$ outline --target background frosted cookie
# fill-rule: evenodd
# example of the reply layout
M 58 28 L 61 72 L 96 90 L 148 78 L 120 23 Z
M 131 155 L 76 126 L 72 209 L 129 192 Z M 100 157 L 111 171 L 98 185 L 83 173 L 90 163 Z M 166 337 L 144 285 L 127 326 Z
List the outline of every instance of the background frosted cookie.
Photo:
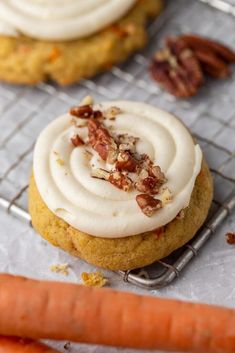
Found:
M 57 27 L 48 22 L 47 13 L 41 13 L 43 17 L 36 28 L 34 13 L 27 14 L 28 8 L 22 10 L 25 0 L 15 9 L 8 8 L 8 0 L 4 0 L 0 5 L 0 80 L 20 84 L 34 84 L 41 81 L 51 79 L 62 85 L 70 84 L 78 81 L 82 78 L 87 78 L 110 68 L 115 64 L 128 58 L 131 54 L 145 45 L 147 40 L 146 25 L 148 20 L 158 14 L 162 10 L 163 0 L 132 0 L 124 1 L 125 6 L 121 6 L 116 0 L 111 1 L 117 4 L 117 9 L 126 8 L 126 14 L 119 11 L 121 16 L 117 19 L 113 16 L 104 16 L 99 19 L 100 27 L 93 27 L 90 17 L 83 22 L 88 26 L 78 26 L 79 22 L 72 26 L 69 21 L 71 14 L 67 14 L 68 18 L 64 23 L 61 19 L 61 25 L 57 24 L 60 19 L 61 13 L 57 14 L 59 20 L 56 20 Z M 105 25 L 108 17 L 115 20 Z M 68 28 L 68 31 L 61 31 L 61 28 Z M 26 17 L 20 15 L 20 9 Z M 48 25 L 39 26 L 40 22 Z M 88 1 L 84 6 L 90 6 Z M 58 36 L 65 37 L 61 40 Z M 83 32 L 81 28 L 87 29 Z M 34 10 L 34 6 L 29 11 Z M 77 37 L 73 38 L 75 33 Z
M 70 253 L 98 266 L 115 270 L 120 269 L 124 270 L 144 266 L 164 257 L 190 240 L 205 220 L 212 200 L 213 185 L 211 176 L 199 146 L 195 144 L 188 131 L 180 121 L 170 114 L 142 103 L 124 101 L 105 103 L 98 105 L 87 104 L 73 108 L 70 113 L 53 121 L 41 134 L 35 147 L 33 168 L 34 174 L 31 178 L 29 190 L 29 209 L 35 229 L 50 242 Z

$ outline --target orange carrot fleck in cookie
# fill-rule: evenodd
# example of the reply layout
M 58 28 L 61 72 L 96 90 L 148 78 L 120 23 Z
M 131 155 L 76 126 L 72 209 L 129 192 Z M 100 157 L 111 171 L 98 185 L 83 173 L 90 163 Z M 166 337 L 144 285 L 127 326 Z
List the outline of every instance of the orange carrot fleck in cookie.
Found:
M 158 238 L 163 235 L 165 231 L 165 227 L 163 226 L 161 227 L 160 227 L 154 230 L 153 233 L 156 237 L 157 238 Z
M 60 52 L 59 48 L 55 46 L 56 47 L 53 47 L 49 55 L 49 59 L 52 63 L 53 62 L 60 56 Z

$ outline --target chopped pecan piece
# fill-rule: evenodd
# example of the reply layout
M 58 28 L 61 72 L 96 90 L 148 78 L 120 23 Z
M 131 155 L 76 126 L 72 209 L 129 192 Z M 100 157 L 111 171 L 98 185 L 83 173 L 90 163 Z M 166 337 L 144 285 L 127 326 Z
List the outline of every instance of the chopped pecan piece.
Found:
M 89 119 L 88 124 L 88 133 L 89 141 L 94 150 L 99 154 L 101 158 L 111 164 L 115 163 L 117 158 L 118 151 L 117 150 L 117 146 L 113 139 L 106 128 L 98 121 L 94 119 Z
M 120 189 L 121 189 L 126 192 L 131 190 L 132 186 L 132 181 L 129 177 L 118 171 L 115 171 L 110 173 L 108 180 L 111 184 Z
M 83 145 L 84 145 L 84 142 L 78 134 L 74 136 L 71 138 L 71 140 L 72 144 L 76 147 Z
M 130 151 L 131 153 L 135 153 L 136 149 L 136 144 L 139 139 L 139 138 L 131 136 L 127 134 L 121 134 L 116 136 L 116 141 L 119 147 L 119 150 L 122 151 Z
M 166 182 L 166 178 L 164 173 L 162 172 L 160 167 L 159 166 L 155 166 L 151 160 L 148 155 L 142 154 L 139 162 L 138 169 L 139 176 L 135 184 L 135 186 L 138 191 L 154 195 L 159 193 L 160 186 Z
M 104 112 L 104 114 L 105 118 L 110 119 L 112 119 L 116 117 L 116 115 L 120 114 L 122 112 L 120 108 L 114 106 L 109 108 Z
M 143 170 L 144 170 L 148 171 L 150 167 L 151 169 L 153 165 L 152 159 L 151 161 L 150 157 L 147 154 L 141 154 L 139 160 L 139 173 Z
M 145 177 L 147 178 L 142 179 L 140 178 L 136 181 L 135 186 L 136 189 L 141 192 L 146 193 L 153 195 L 155 195 L 159 193 L 159 190 L 160 186 L 156 178 L 149 176 Z
M 93 116 L 93 109 L 91 105 L 83 105 L 81 106 L 76 106 L 71 108 L 70 110 L 70 114 L 79 118 L 83 119 L 87 119 Z
M 93 118 L 96 119 L 102 119 L 103 118 L 103 114 L 100 110 L 97 110 L 93 111 Z
M 149 166 L 148 171 L 150 176 L 155 177 L 157 180 L 158 184 L 164 184 L 167 180 L 165 175 L 162 171 L 160 167 L 161 166 L 157 166 L 151 165 L 153 166 Z
M 173 196 L 173 195 L 170 189 L 169 188 L 164 186 L 161 190 L 162 196 L 162 201 L 163 205 L 165 205 L 171 202 L 172 202 Z
M 193 51 L 186 45 L 184 41 L 179 38 L 173 37 L 166 38 L 166 47 L 157 52 L 155 55 L 150 68 L 153 78 L 163 86 L 170 93 L 177 97 L 186 98 L 195 95 L 203 83 L 203 74 L 199 63 Z
M 136 172 L 137 166 L 137 161 L 133 158 L 129 152 L 123 151 L 118 154 L 117 161 L 115 165 L 115 166 L 118 171 L 122 171 L 124 170 L 130 172 Z
M 94 178 L 96 178 L 104 180 L 108 180 L 109 178 L 110 173 L 104 169 L 100 168 L 96 168 L 98 169 L 92 169 L 91 176 Z
M 127 134 L 121 134 L 117 135 L 117 141 L 119 145 L 121 144 L 125 144 L 130 145 L 132 146 L 137 144 L 135 143 L 140 139 L 137 137 L 131 136 Z
M 228 232 L 226 235 L 227 243 L 231 245 L 235 244 L 235 233 L 233 232 Z
M 136 198 L 137 203 L 141 210 L 146 216 L 151 217 L 158 209 L 162 208 L 162 204 L 161 200 L 153 198 L 153 197 L 147 194 L 139 194 L 141 195 L 137 195 Z

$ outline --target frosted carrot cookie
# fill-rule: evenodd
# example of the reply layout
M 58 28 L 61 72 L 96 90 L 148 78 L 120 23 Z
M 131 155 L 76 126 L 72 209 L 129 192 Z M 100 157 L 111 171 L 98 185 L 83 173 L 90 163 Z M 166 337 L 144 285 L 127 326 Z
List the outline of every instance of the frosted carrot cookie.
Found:
M 109 69 L 115 64 L 128 58 L 131 54 L 145 45 L 147 40 L 146 25 L 148 20 L 158 15 L 162 8 L 163 0 L 69 0 L 65 1 L 59 0 L 1 0 L 0 5 L 0 80 L 18 84 L 32 84 L 49 79 L 53 80 L 62 85 L 70 84 L 78 81 L 83 78 L 91 77 L 99 72 Z
M 43 130 L 38 139 L 34 150 L 33 171 L 29 188 L 29 208 L 34 228 L 48 241 L 70 253 L 98 266 L 115 270 L 120 269 L 126 270 L 147 265 L 168 255 L 191 239 L 205 220 L 212 200 L 213 188 L 212 178 L 199 146 L 193 139 L 185 126 L 171 114 L 144 103 L 125 101 L 106 102 L 94 105 L 90 97 L 79 106 L 72 108 L 70 112 L 56 119 Z

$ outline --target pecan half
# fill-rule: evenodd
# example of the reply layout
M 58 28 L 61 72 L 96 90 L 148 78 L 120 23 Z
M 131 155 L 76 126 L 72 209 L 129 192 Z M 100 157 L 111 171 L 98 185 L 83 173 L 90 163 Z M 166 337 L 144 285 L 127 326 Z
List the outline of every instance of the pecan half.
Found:
M 141 210 L 146 216 L 151 217 L 158 209 L 162 208 L 162 204 L 161 200 L 153 198 L 153 197 L 147 194 L 139 194 L 141 195 L 137 195 L 136 198 L 137 203 Z
M 136 172 L 137 168 L 137 161 L 132 157 L 130 153 L 126 151 L 123 151 L 118 154 L 117 161 L 115 165 L 115 166 L 118 171 L 122 171 L 124 170 L 130 172 Z
M 194 50 L 201 49 L 206 49 L 220 58 L 224 61 L 228 63 L 235 63 L 235 52 L 226 46 L 216 41 L 203 37 L 193 34 L 189 34 L 185 35 L 182 35 L 181 38 L 190 48 Z
M 216 78 L 225 78 L 229 76 L 230 72 L 228 64 L 235 62 L 235 52 L 234 52 L 225 46 L 215 41 L 192 34 L 182 35 L 180 38 L 185 42 L 187 46 L 193 50 L 201 65 L 203 71 L 209 75 Z
M 186 98 L 195 95 L 203 83 L 203 74 L 199 63 L 193 51 L 186 45 L 184 41 L 176 37 L 170 37 L 166 39 L 166 47 L 158 51 L 154 57 L 150 69 L 153 78 L 163 86 L 170 93 L 177 97 Z
M 84 142 L 78 134 L 74 136 L 71 138 L 71 140 L 72 144 L 76 147 L 83 145 L 84 145 Z
M 217 78 L 225 78 L 229 76 L 230 74 L 230 70 L 228 64 L 218 57 L 212 52 L 210 52 L 210 50 L 202 48 L 198 49 L 195 49 L 194 52 L 198 59 L 201 64 L 202 70 L 207 74 L 212 77 Z
M 232 245 L 235 244 L 235 233 L 233 232 L 228 232 L 226 235 L 226 239 L 228 244 Z
M 88 124 L 88 133 L 89 141 L 94 150 L 99 154 L 101 158 L 111 164 L 115 163 L 116 161 L 118 152 L 117 151 L 117 146 L 113 139 L 106 128 L 98 121 L 92 118 L 93 119 L 89 119 Z
M 108 179 L 109 182 L 116 187 L 126 192 L 131 190 L 132 186 L 132 181 L 129 177 L 118 171 L 113 171 L 115 172 L 111 172 Z

